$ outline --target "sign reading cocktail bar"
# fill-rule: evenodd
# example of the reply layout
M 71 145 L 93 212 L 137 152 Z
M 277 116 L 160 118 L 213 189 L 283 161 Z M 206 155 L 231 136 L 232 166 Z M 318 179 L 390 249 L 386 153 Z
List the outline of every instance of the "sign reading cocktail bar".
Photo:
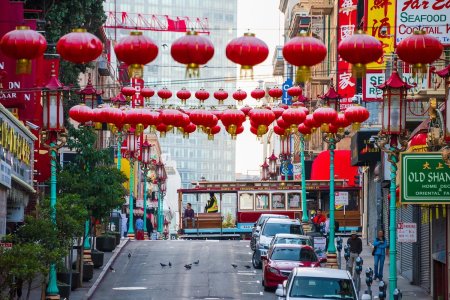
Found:
M 442 158 L 442 153 L 401 153 L 401 172 L 400 199 L 403 204 L 413 204 L 417 203 L 434 204 L 450 203 L 450 167 L 445 164 Z

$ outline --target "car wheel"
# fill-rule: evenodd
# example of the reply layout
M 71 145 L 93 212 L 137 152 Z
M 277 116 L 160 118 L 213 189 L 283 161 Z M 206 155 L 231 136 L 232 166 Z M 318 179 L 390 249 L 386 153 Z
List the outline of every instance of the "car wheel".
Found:
M 257 259 L 256 255 L 256 251 L 254 251 L 252 258 L 252 264 L 255 269 L 261 269 L 262 267 L 262 266 L 261 262 L 258 262 Z
M 255 242 L 253 238 L 251 238 L 250 245 L 251 250 L 254 251 L 255 251 Z

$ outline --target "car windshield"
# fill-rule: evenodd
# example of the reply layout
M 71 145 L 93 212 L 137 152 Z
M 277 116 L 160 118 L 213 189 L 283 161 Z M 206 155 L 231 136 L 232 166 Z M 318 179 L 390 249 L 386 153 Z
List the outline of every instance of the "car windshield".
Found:
M 330 278 L 308 277 L 302 277 L 298 276 L 293 279 L 290 291 L 290 297 L 307 298 L 330 299 L 357 299 L 355 293 L 352 283 L 350 279 Z
M 277 238 L 274 243 L 275 244 L 292 244 L 303 245 L 307 245 L 311 246 L 311 243 L 310 239 L 302 238 Z
M 259 220 L 258 225 L 260 225 L 264 223 L 264 221 L 268 219 L 269 218 L 287 218 L 287 216 L 283 216 L 279 215 L 281 216 L 261 216 L 261 218 Z
M 316 262 L 319 260 L 318 259 L 314 252 L 310 249 L 295 248 L 285 247 L 287 248 L 282 247 L 278 247 L 273 250 L 271 257 L 272 260 L 285 260 L 289 261 L 312 262 Z
M 263 230 L 262 234 L 266 236 L 273 236 L 278 233 L 279 233 L 302 234 L 302 229 L 300 224 L 296 224 L 288 223 L 289 224 L 283 223 L 266 223 Z

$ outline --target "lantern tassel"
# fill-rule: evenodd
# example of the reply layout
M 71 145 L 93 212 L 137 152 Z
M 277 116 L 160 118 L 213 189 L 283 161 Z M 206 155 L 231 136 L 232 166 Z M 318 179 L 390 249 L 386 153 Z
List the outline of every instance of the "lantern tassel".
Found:
M 253 70 L 252 66 L 246 65 L 242 65 L 240 69 L 240 79 L 249 79 L 253 80 L 254 78 L 253 74 Z
M 16 63 L 16 74 L 31 74 L 31 70 L 32 64 L 31 60 L 27 59 L 18 59 Z
M 186 70 L 186 75 L 185 73 L 186 78 L 191 78 L 193 77 L 198 78 L 200 74 L 199 69 L 199 65 L 194 63 L 190 63 L 189 65 L 188 63 Z
M 131 79 L 132 78 L 142 78 L 143 76 L 144 70 L 143 65 L 139 64 L 133 64 L 128 67 L 128 73 Z
M 320 128 L 321 128 L 321 131 L 326 132 L 330 131 L 329 130 L 329 124 L 325 123 L 323 123 Z
M 266 125 L 259 125 L 257 129 L 257 135 L 258 137 L 262 137 L 262 135 L 266 134 L 268 129 Z
M 360 125 L 362 125 L 358 122 L 354 122 L 356 123 L 352 123 L 352 130 L 354 131 L 358 131 L 360 129 Z
M 359 64 L 353 64 L 352 67 L 352 76 L 356 78 L 361 78 L 365 76 L 366 72 L 366 65 L 358 63 Z
M 419 64 L 414 64 L 412 67 L 412 74 L 414 77 L 418 74 L 421 75 L 425 75 L 427 72 L 427 65 L 425 64 L 417 63 Z
M 311 71 L 310 67 L 306 66 L 299 66 L 296 73 L 296 82 L 303 83 L 308 81 L 311 77 Z

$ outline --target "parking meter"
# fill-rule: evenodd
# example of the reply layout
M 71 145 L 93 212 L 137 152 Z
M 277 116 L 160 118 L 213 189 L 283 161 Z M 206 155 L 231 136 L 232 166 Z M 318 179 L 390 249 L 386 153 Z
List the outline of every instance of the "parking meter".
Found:
M 393 293 L 394 300 L 398 300 L 402 299 L 402 295 L 401 291 L 397 288 L 396 288 Z
M 378 296 L 380 300 L 385 300 L 386 296 L 386 289 L 387 287 L 384 281 L 380 281 L 379 284 L 379 291 Z
M 348 261 L 350 257 L 350 249 L 348 245 L 345 245 L 344 248 L 344 257 L 346 261 Z
M 360 277 L 362 270 L 363 263 L 363 259 L 361 257 L 357 257 L 355 261 L 356 266 L 355 267 L 354 280 L 356 284 L 356 288 L 358 293 L 360 292 L 361 285 L 361 281 Z
M 336 242 L 337 245 L 336 245 L 338 253 L 338 265 L 339 269 L 343 268 L 341 266 L 341 259 L 342 243 L 342 239 L 341 237 L 337 237 Z
M 372 295 L 371 286 L 373 282 L 373 269 L 371 267 L 367 267 L 365 272 L 366 278 L 366 283 L 368 290 L 366 292 L 367 294 Z

